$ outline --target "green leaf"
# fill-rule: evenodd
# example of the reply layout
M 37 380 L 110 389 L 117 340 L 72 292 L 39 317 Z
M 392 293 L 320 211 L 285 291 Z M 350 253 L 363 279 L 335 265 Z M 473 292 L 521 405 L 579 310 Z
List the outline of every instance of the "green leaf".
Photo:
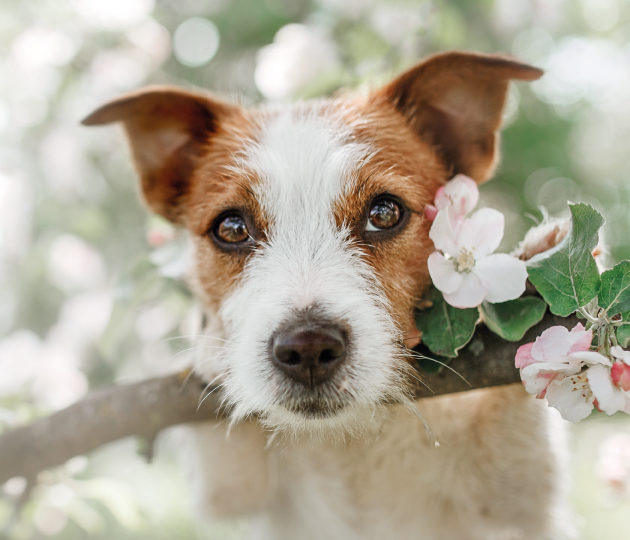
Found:
M 599 294 L 599 306 L 606 309 L 611 316 L 630 310 L 630 261 L 623 261 L 601 275 L 601 288 Z
M 492 304 L 485 301 L 482 305 L 482 313 L 486 326 L 493 332 L 508 341 L 518 341 L 522 339 L 524 335 L 528 330 L 542 319 L 546 310 L 546 303 L 540 298 L 533 296 L 526 296 L 507 302 Z
M 476 324 L 479 318 L 479 313 L 477 308 L 461 309 L 455 308 L 446 303 L 438 290 L 432 287 L 427 298 L 432 302 L 432 306 L 416 313 L 416 323 L 418 328 L 422 333 L 422 342 L 435 354 L 452 358 L 457 356 L 457 351 L 469 342 L 474 332 Z
M 630 311 L 629 311 L 622 314 L 622 320 L 625 322 L 617 328 L 616 334 L 617 340 L 621 347 L 626 348 L 630 345 Z
M 527 264 L 528 275 L 530 280 L 556 315 L 567 316 L 586 304 L 598 294 L 600 286 L 600 276 L 592 252 L 597 243 L 599 229 L 603 223 L 603 218 L 595 209 L 585 204 L 571 204 L 570 208 L 572 219 L 571 229 L 563 241 L 556 247 L 533 257 Z

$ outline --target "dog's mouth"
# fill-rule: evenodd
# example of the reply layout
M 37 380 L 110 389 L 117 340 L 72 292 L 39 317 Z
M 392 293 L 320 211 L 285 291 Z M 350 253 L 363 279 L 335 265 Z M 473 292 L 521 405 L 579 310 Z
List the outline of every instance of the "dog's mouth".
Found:
M 307 399 L 309 400 L 293 401 L 284 405 L 292 413 L 308 418 L 328 418 L 335 415 L 345 408 L 347 404 L 339 401 L 334 401 L 319 399 Z
M 276 404 L 293 414 L 305 418 L 329 418 L 338 414 L 347 407 L 352 405 L 355 401 L 350 391 L 348 378 L 344 376 L 340 383 L 337 377 L 330 381 L 314 387 L 309 387 L 299 383 L 287 377 L 283 377 L 283 382 L 279 385 L 280 391 Z

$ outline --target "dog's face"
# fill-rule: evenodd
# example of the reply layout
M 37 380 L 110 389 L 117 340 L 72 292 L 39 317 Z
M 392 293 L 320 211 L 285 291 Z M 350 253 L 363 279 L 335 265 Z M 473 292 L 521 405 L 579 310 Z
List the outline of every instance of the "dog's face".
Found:
M 509 78 L 536 79 L 541 71 L 503 58 L 457 53 L 432 57 L 382 88 L 361 97 L 337 98 L 274 109 L 246 110 L 200 94 L 169 88 L 148 89 L 112 102 L 89 116 L 84 123 L 99 124 L 122 120 L 128 134 L 147 203 L 155 211 L 189 230 L 195 247 L 194 284 L 207 309 L 212 344 L 197 367 L 207 378 L 218 374 L 235 419 L 256 413 L 275 426 L 337 425 L 382 402 L 405 398 L 408 348 L 419 341 L 412 311 L 429 283 L 426 260 L 433 247 L 428 235 L 430 224 L 422 212 L 440 186 L 455 173 L 465 173 L 481 182 L 491 175 L 496 159 L 497 134 Z

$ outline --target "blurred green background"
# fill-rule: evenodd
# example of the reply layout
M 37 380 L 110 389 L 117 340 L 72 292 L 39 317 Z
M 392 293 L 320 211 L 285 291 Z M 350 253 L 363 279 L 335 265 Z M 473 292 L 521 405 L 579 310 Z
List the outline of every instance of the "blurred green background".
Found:
M 147 215 L 138 203 L 133 173 L 123 138 L 116 130 L 87 130 L 77 124 L 83 115 L 118 94 L 154 82 L 203 87 L 248 105 L 265 100 L 283 101 L 331 93 L 341 86 L 375 85 L 430 53 L 453 48 L 510 54 L 547 70 L 540 82 L 512 85 L 505 117 L 502 164 L 495 180 L 483 188 L 483 201 L 506 212 L 506 250 L 544 213 L 561 214 L 568 200 L 589 201 L 607 216 L 606 239 L 609 261 L 630 257 L 630 2 L 626 0 L 465 1 L 303 0 L 44 0 L 36 1 L 4 0 L 0 5 L 0 228 L 0 430 L 66 406 L 93 388 L 142 378 L 186 364 L 187 340 L 171 338 L 191 333 L 194 317 L 191 298 L 180 282 L 186 259 L 185 241 L 167 223 Z M 202 526 L 193 516 L 183 473 L 175 461 L 172 440 L 166 437 L 153 464 L 144 464 L 133 441 L 117 442 L 41 475 L 20 515 L 12 511 L 25 486 L 20 478 L 0 486 L 0 534 L 15 538 L 239 538 L 240 524 Z M 630 420 L 597 414 L 571 429 L 572 500 L 582 539 L 626 538 L 630 506 Z

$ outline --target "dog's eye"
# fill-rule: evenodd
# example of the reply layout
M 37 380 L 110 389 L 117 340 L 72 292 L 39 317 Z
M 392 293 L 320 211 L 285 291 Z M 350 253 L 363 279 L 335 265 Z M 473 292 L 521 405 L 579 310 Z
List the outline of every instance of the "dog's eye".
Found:
M 250 239 L 250 235 L 245 221 L 242 216 L 235 214 L 225 216 L 214 226 L 214 233 L 217 239 L 221 242 L 232 244 L 244 243 Z
M 403 210 L 400 204 L 390 197 L 381 197 L 373 202 L 369 212 L 368 219 L 365 231 L 380 231 L 390 229 L 396 226 L 401 220 L 403 214 Z

